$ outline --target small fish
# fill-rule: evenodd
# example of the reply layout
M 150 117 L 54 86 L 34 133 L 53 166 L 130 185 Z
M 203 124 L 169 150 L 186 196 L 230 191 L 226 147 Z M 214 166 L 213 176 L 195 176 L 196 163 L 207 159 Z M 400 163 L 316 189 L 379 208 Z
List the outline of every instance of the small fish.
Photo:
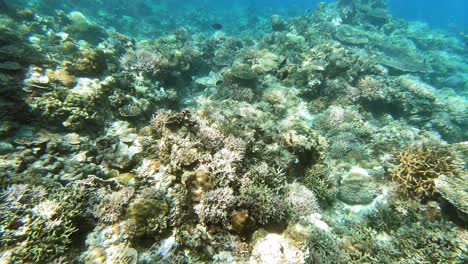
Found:
M 224 27 L 222 25 L 218 23 L 215 23 L 211 25 L 212 28 L 216 30 L 220 30 Z

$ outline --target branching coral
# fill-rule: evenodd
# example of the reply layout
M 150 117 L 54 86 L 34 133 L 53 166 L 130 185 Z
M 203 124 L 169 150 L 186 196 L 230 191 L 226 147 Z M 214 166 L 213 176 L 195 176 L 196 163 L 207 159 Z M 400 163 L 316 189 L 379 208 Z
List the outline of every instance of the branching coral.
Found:
M 383 100 L 385 97 L 385 83 L 373 77 L 369 76 L 366 76 L 362 78 L 357 82 L 358 94 L 353 95 L 357 98 L 361 98 L 365 100 L 372 101 L 376 101 Z
M 329 169 L 327 166 L 320 164 L 313 166 L 306 171 L 303 179 L 304 185 L 312 190 L 317 198 L 321 201 L 330 204 L 334 202 L 337 196 L 338 192 L 338 181 L 329 175 Z
M 200 54 L 196 45 L 190 41 L 190 38 L 183 39 L 173 38 L 161 38 L 154 42 L 145 42 L 140 43 L 135 51 L 129 51 L 121 57 L 120 63 L 124 71 L 129 74 L 142 74 L 151 79 L 155 79 L 164 83 L 175 83 L 175 80 L 181 81 L 190 76 L 189 73 L 199 70 L 193 65 L 197 65 Z
M 2 201 L 0 204 L 0 228 L 2 231 L 0 235 L 1 247 L 3 251 L 12 251 L 11 263 L 23 263 L 23 261 L 34 263 L 51 263 L 53 259 L 57 258 L 67 252 L 72 241 L 72 235 L 77 232 L 79 228 L 76 220 L 83 212 L 83 200 L 86 194 L 83 190 L 73 186 L 53 188 L 53 190 L 47 191 L 44 187 L 38 186 L 33 186 L 25 185 L 12 185 L 2 193 Z
M 233 230 L 242 235 L 247 235 L 259 226 L 277 223 L 284 224 L 294 216 L 292 211 L 305 209 L 295 219 L 316 211 L 317 207 L 314 194 L 304 186 L 289 190 L 285 186 L 295 178 L 295 174 L 314 164 L 322 163 L 325 150 L 323 139 L 301 118 L 296 116 L 279 120 L 273 115 L 256 105 L 228 100 L 221 106 L 212 107 L 208 104 L 198 113 L 186 110 L 179 113 L 162 111 L 155 115 L 152 121 L 154 148 L 147 148 L 155 151 L 164 168 L 160 172 L 161 181 L 172 178 L 173 182 L 166 186 L 179 182 L 186 195 L 181 201 L 177 196 L 173 196 L 173 206 L 187 206 L 184 221 L 196 221 L 207 227 L 218 226 L 225 230 Z M 250 111 L 256 112 L 260 118 L 252 117 Z M 178 212 L 178 208 L 171 208 L 170 212 Z M 267 120 L 271 125 L 259 120 Z M 263 136 L 263 140 L 255 139 Z
M 395 167 L 390 173 L 392 179 L 398 183 L 400 187 L 400 191 L 405 195 L 413 195 L 417 197 L 424 198 L 430 197 L 436 191 L 435 180 L 439 177 L 443 175 L 450 177 L 458 174 L 461 169 L 461 164 L 456 153 L 447 146 L 437 146 L 421 145 L 406 150 L 400 153 L 396 157 L 397 164 Z
M 317 199 L 314 193 L 306 187 L 296 182 L 288 185 L 288 191 L 286 195 L 285 200 L 289 207 L 292 216 L 296 219 L 300 219 L 308 216 L 313 213 L 319 212 L 320 210 Z
M 163 61 L 163 55 L 156 51 L 152 52 L 146 49 L 139 49 L 135 51 L 131 51 L 127 53 L 121 58 L 121 62 L 122 66 L 125 70 L 133 70 L 150 74 L 155 76 L 160 73 L 162 66 L 163 68 L 163 63 L 168 63 Z
M 201 203 L 197 206 L 196 211 L 199 217 L 201 222 L 205 224 L 222 224 L 228 227 L 230 212 L 234 207 L 236 202 L 236 198 L 234 194 L 232 189 L 228 187 L 223 187 L 207 192 L 203 197 Z
M 101 222 L 106 223 L 113 223 L 119 219 L 123 212 L 126 205 L 128 205 L 130 199 L 133 195 L 133 189 L 129 188 L 124 188 L 116 192 L 112 192 L 108 189 L 102 188 L 96 191 L 96 197 L 99 197 L 99 201 L 91 210 L 94 216 L 98 218 Z
M 277 222 L 279 223 L 285 220 L 287 216 L 287 209 L 286 205 L 283 201 L 281 196 L 277 194 L 272 190 L 265 186 L 259 185 L 253 185 L 241 190 L 241 194 L 239 198 L 239 203 L 241 208 L 246 208 L 251 212 L 251 216 L 257 224 L 263 225 L 268 223 Z
M 0 123 L 0 182 L 5 189 L 0 190 L 0 263 L 138 263 L 242 263 L 246 262 L 295 263 L 454 263 L 463 232 L 440 220 L 453 212 L 448 201 L 466 217 L 467 207 L 464 177 L 458 177 L 458 158 L 446 147 L 416 147 L 399 154 L 391 174 L 406 195 L 418 198 L 410 199 L 380 185 L 392 155 L 411 142 L 440 142 L 439 135 L 452 142 L 465 141 L 465 111 L 461 90 L 467 85 L 463 58 L 465 48 L 453 34 L 444 35 L 388 17 L 382 0 L 342 0 L 333 5 L 319 4 L 316 14 L 285 20 L 276 15 L 271 18 L 257 15 L 235 24 L 223 20 L 224 31 L 179 29 L 169 36 L 163 30 L 174 25 L 211 23 L 209 16 L 192 16 L 200 10 L 190 10 L 192 24 L 149 14 L 164 9 L 165 3 L 136 0 L 133 10 L 148 10 L 140 14 L 132 11 L 121 20 L 139 41 L 107 31 L 77 12 L 66 14 L 58 10 L 51 16 L 44 16 L 32 9 L 19 10 L 14 17 L 0 15 L 0 84 L 1 120 L 11 120 L 12 125 Z M 32 8 L 46 2 L 48 7 L 70 8 L 73 1 L 35 1 Z M 243 33 L 236 37 L 225 37 L 247 27 L 266 34 L 260 37 Z M 37 118 L 24 127 L 15 111 Z M 416 78 L 453 89 L 453 93 L 424 84 Z M 117 15 L 128 14 L 127 5 L 111 8 Z M 32 112 L 9 106 L 22 101 Z M 150 114 L 159 109 L 150 126 L 144 127 Z M 46 140 L 37 130 L 51 131 L 51 125 L 55 125 Z M 443 56 L 460 66 L 441 63 Z M 95 16 L 99 20 L 113 21 L 112 16 Z M 421 205 L 419 198 L 430 199 L 439 198 Z M 147 24 L 157 20 L 162 29 Z M 448 41 L 430 40 L 440 35 Z M 391 202 L 392 194 L 403 202 Z M 32 46 L 46 56 L 38 57 Z M 113 3 L 109 0 L 86 1 L 90 2 Z M 397 76 L 410 71 L 414 76 Z M 85 189 L 71 189 L 75 183 Z M 97 9 L 89 14 L 104 14 Z

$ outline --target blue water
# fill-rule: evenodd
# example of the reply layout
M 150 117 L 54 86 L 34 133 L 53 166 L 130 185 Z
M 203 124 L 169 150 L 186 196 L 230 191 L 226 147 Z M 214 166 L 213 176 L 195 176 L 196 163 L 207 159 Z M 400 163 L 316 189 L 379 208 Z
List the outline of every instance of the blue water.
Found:
M 178 27 L 192 27 L 202 31 L 211 22 L 226 25 L 225 31 L 230 34 L 237 34 L 241 32 L 248 34 L 256 34 L 255 30 L 263 31 L 260 25 L 262 19 L 268 20 L 271 14 L 278 14 L 285 17 L 296 17 L 312 12 L 319 2 L 332 3 L 337 1 L 330 0 L 321 1 L 317 0 L 239 0 L 235 1 L 223 0 L 216 1 L 212 0 L 183 1 L 175 0 L 138 0 L 134 1 L 122 0 L 117 1 L 111 0 L 94 1 L 78 0 L 51 1 L 47 5 L 42 1 L 6 0 L 7 3 L 20 3 L 38 8 L 41 12 L 53 14 L 56 7 L 65 11 L 77 10 L 98 20 L 100 24 L 106 25 L 124 33 L 139 31 L 141 26 L 131 25 L 126 20 L 131 19 L 139 21 L 145 21 L 161 29 L 173 30 Z M 426 23 L 433 27 L 445 29 L 463 30 L 468 27 L 466 12 L 468 8 L 468 1 L 460 0 L 448 0 L 444 1 L 434 0 L 386 0 L 393 16 L 412 21 L 418 21 Z M 139 38 L 160 36 L 162 32 L 154 32 L 154 30 L 149 30 L 140 36 L 133 36 Z M 55 8 L 49 8 L 52 4 Z
M 435 0 L 390 0 L 388 3 L 393 15 L 409 20 L 414 20 L 429 23 L 431 26 L 445 28 L 449 27 L 463 28 L 467 29 L 468 25 L 467 11 L 468 9 L 468 1 L 464 0 L 447 0 L 443 1 Z
M 407 20 L 424 22 L 429 24 L 434 27 L 439 27 L 444 28 L 448 27 L 467 28 L 468 24 L 467 11 L 468 13 L 468 1 L 464 0 L 388 0 L 387 3 L 393 15 Z M 301 8 L 305 9 L 312 8 L 319 2 L 335 2 L 331 0 L 322 1 L 312 0 L 296 0 L 282 1 L 276 0 L 272 1 L 262 0 L 258 0 L 246 2 L 255 2 L 259 5 L 264 6 L 270 6 L 274 8 L 278 7 Z

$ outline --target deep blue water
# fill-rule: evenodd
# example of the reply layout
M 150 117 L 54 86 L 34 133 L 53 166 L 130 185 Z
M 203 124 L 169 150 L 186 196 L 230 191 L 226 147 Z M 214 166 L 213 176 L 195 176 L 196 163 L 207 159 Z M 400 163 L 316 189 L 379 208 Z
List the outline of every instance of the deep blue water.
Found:
M 391 10 L 393 15 L 408 20 L 419 21 L 427 23 L 434 27 L 449 28 L 457 27 L 458 28 L 468 28 L 468 22 L 467 16 L 468 10 L 468 0 L 387 0 L 388 5 Z M 282 7 L 301 7 L 305 9 L 312 8 L 319 2 L 334 2 L 331 0 L 326 1 L 308 0 L 293 0 L 285 1 L 275 0 L 271 1 L 263 0 L 257 0 L 258 4 Z M 245 1 L 249 3 L 253 1 Z
M 468 14 L 468 1 L 464 0 L 443 0 L 445 1 L 437 0 L 390 0 L 388 3 L 393 15 L 404 18 L 408 20 L 415 20 L 425 22 L 434 27 L 447 28 L 445 27 L 453 28 L 453 27 L 466 29 L 468 26 L 467 12 Z
M 387 0 L 388 5 L 393 15 L 408 20 L 424 22 L 429 24 L 434 27 L 447 28 L 468 28 L 468 22 L 467 16 L 468 10 L 468 0 Z M 306 10 L 314 8 L 317 3 L 322 2 L 335 2 L 332 0 L 327 0 L 323 1 L 315 0 L 257 0 L 251 1 L 245 0 L 235 1 L 239 5 L 249 5 L 253 4 L 261 7 L 269 6 L 272 8 L 289 8 L 293 9 L 295 13 L 299 12 L 298 9 L 302 9 Z M 214 2 L 221 3 L 220 6 L 230 5 L 231 1 L 207 1 L 210 2 Z
M 399 17 L 409 20 L 415 20 L 428 23 L 432 26 L 439 27 L 453 27 L 464 28 L 468 27 L 468 21 L 467 17 L 468 7 L 468 0 L 387 0 L 388 5 L 391 10 L 393 15 Z M 326 0 L 324 1 L 314 0 L 244 0 L 239 0 L 234 2 L 238 5 L 252 5 L 265 7 L 268 6 L 272 8 L 291 8 L 298 13 L 297 9 L 303 9 L 305 10 L 314 8 L 317 3 L 322 2 L 335 2 L 332 0 Z M 233 1 L 205 1 L 203 2 L 224 7 L 231 5 Z
M 319 2 L 336 2 L 336 0 L 212 0 L 105 0 L 98 1 L 78 0 L 48 1 L 47 5 L 44 1 L 16 0 L 6 0 L 5 3 L 20 3 L 38 8 L 40 12 L 53 14 L 55 8 L 50 8 L 50 5 L 67 12 L 74 11 L 80 11 L 90 17 L 97 19 L 98 23 L 107 27 L 112 27 L 121 32 L 128 34 L 140 32 L 139 36 L 133 35 L 138 38 L 155 37 L 179 27 L 189 27 L 202 31 L 209 27 L 210 23 L 220 23 L 226 26 L 224 29 L 227 34 L 236 34 L 240 32 L 246 35 L 251 34 L 261 34 L 272 14 L 278 14 L 284 17 L 299 17 L 313 10 Z M 425 22 L 432 27 L 460 31 L 465 31 L 468 26 L 467 12 L 468 8 L 468 0 L 386 0 L 392 14 L 405 20 Z M 142 33 L 140 22 L 146 25 L 157 25 L 161 30 L 148 29 Z M 134 21 L 124 21 L 129 18 Z

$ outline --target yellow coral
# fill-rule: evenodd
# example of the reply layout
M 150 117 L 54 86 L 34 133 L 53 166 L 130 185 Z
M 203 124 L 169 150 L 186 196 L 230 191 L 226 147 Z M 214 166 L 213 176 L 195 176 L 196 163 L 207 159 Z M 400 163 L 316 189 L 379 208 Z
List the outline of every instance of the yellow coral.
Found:
M 191 197 L 192 201 L 198 202 L 201 201 L 202 195 L 212 189 L 213 185 L 212 181 L 212 177 L 209 171 L 207 170 L 202 169 L 198 169 L 192 176 L 189 184 L 190 188 Z
M 239 234 L 244 234 L 248 233 L 254 228 L 254 224 L 253 221 L 246 210 L 240 210 L 238 211 L 234 211 L 231 215 L 231 228 L 236 232 Z
M 439 176 L 443 175 L 451 177 L 457 175 L 461 170 L 461 164 L 459 158 L 451 148 L 443 146 L 432 146 L 422 145 L 414 148 L 410 148 L 398 154 L 396 157 L 397 164 L 390 173 L 393 180 L 398 183 L 401 192 L 405 195 L 413 195 L 417 197 L 424 198 L 431 196 L 436 190 L 435 181 Z
M 73 87 L 77 82 L 76 78 L 65 70 L 61 69 L 58 69 L 54 71 L 50 70 L 47 70 L 47 75 L 51 81 L 57 82 L 67 87 Z

